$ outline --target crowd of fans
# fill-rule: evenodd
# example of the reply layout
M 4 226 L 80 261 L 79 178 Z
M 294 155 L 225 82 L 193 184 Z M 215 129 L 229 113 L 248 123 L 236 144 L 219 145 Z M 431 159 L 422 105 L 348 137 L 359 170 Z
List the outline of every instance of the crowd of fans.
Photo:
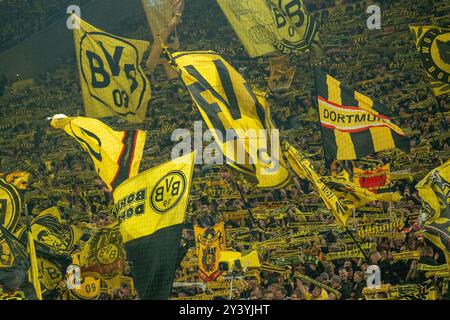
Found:
M 345 84 L 389 106 L 394 119 L 409 137 L 412 149 L 410 154 L 394 151 L 380 153 L 364 162 L 339 162 L 337 172 L 346 169 L 351 175 L 353 166 L 370 169 L 370 164 L 390 163 L 392 172 L 401 173 L 404 178 L 391 182 L 390 191 L 399 191 L 404 198 L 399 202 L 386 203 L 376 202 L 367 206 L 386 217 L 373 223 L 404 219 L 405 228 L 399 237 L 357 239 L 361 242 L 372 242 L 377 245 L 366 251 L 369 259 L 362 257 L 327 260 L 326 255 L 332 252 L 354 249 L 355 245 L 344 231 L 333 227 L 334 220 L 310 185 L 294 176 L 286 188 L 262 192 L 248 183 L 241 184 L 242 197 L 237 191 L 228 170 L 218 166 L 196 166 L 185 228 L 180 249 L 180 263 L 174 282 L 192 285 L 174 286 L 172 299 L 207 298 L 321 300 L 362 299 L 369 265 L 379 265 L 382 283 L 393 285 L 417 284 L 421 286 L 421 299 L 435 289 L 444 297 L 446 280 L 425 277 L 425 273 L 417 270 L 417 264 L 441 265 L 446 263 L 441 251 L 410 231 L 420 211 L 421 203 L 414 185 L 431 170 L 449 158 L 450 96 L 433 97 L 408 25 L 442 25 L 450 20 L 450 10 L 445 1 L 419 1 L 403 0 L 382 2 L 382 30 L 367 30 L 364 1 L 306 1 L 310 12 L 320 23 L 320 36 L 324 54 L 318 58 L 311 53 L 292 55 L 289 62 L 295 69 L 294 81 L 289 89 L 268 93 L 272 116 L 283 138 L 309 157 L 320 174 L 330 175 L 329 164 L 325 164 L 315 101 L 314 66 L 319 65 Z M 91 162 L 81 148 L 62 132 L 52 130 L 45 118 L 54 114 L 82 115 L 82 101 L 74 57 L 66 57 L 63 65 L 27 82 L 8 84 L 0 101 L 0 172 L 29 171 L 31 176 L 26 194 L 27 203 L 34 215 L 51 206 L 59 206 L 66 222 L 80 227 L 100 225 L 111 220 L 112 196 L 95 174 Z M 267 90 L 270 57 L 250 59 L 215 1 L 209 0 L 191 0 L 186 3 L 184 15 L 178 31 L 182 50 L 213 50 L 219 53 L 254 86 Z M 140 172 L 169 159 L 172 146 L 171 135 L 174 128 L 193 129 L 193 122 L 201 119 L 181 81 L 167 81 L 163 69 L 159 68 L 149 76 L 153 92 L 145 122 L 137 127 L 149 131 Z M 275 271 L 263 268 L 255 274 L 240 272 L 233 274 L 235 285 L 231 293 L 214 295 L 215 289 L 200 287 L 193 226 L 209 227 L 221 221 L 225 221 L 228 249 L 247 253 L 258 249 L 260 261 L 279 268 Z M 0 3 L 11 10 L 0 10 L 2 19 L 1 43 L 24 36 L 17 33 L 18 15 L 26 21 L 26 17 L 12 12 L 26 3 L 6 0 Z M 291 244 L 286 240 L 303 229 L 297 223 L 330 225 L 312 241 Z M 132 24 L 125 21 L 122 36 L 139 39 L 151 39 L 145 20 Z M 122 286 L 109 295 L 101 294 L 100 299 L 132 299 L 136 294 L 127 286 Z M 392 254 L 420 250 L 420 260 L 393 261 Z M 359 223 L 371 215 L 357 210 L 349 230 L 354 233 L 360 228 Z M 48 5 L 29 12 L 47 14 L 61 5 L 61 1 L 47 1 Z M 219 181 L 227 197 L 210 192 L 207 181 Z M 119 130 L 131 127 L 121 120 L 107 119 L 108 124 Z M 279 248 L 261 245 L 271 239 L 287 242 Z M 262 219 L 251 217 L 248 211 L 265 210 L 267 217 Z M 327 286 L 316 285 L 297 275 L 304 275 Z M 37 29 L 43 26 L 34 21 L 31 27 Z M 271 216 L 274 211 L 282 212 L 282 217 Z M 230 280 L 223 280 L 224 288 L 230 285 Z M 376 298 L 387 298 L 380 292 Z

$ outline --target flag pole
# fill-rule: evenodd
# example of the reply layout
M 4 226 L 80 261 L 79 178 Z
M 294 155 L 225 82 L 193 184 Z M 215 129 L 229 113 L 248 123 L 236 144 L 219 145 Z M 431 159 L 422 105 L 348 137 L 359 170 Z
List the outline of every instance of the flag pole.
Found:
M 229 174 L 231 180 L 233 184 L 237 190 L 239 194 L 242 201 L 243 201 L 246 208 L 251 218 L 253 223 L 256 223 L 258 227 L 260 227 L 259 222 L 256 221 L 250 208 L 250 206 L 245 197 L 240 187 L 235 180 L 234 176 L 230 168 L 227 167 L 227 170 Z
M 25 211 L 27 223 L 27 231 L 28 247 L 28 251 L 30 259 L 30 269 L 29 276 L 33 285 L 35 289 L 37 299 L 42 301 L 42 293 L 39 278 L 39 273 L 35 248 L 34 244 L 34 240 L 31 232 L 30 217 L 27 204 L 25 204 Z
M 356 239 L 352 233 L 346 225 L 345 228 L 345 229 L 347 233 L 351 237 L 353 241 L 361 252 L 368 263 L 370 262 L 369 258 L 365 252 L 362 248 L 360 244 Z

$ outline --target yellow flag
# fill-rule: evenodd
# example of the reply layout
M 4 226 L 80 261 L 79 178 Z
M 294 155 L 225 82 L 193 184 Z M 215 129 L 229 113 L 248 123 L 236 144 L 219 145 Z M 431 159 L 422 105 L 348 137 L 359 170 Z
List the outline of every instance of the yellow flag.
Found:
M 91 236 L 82 249 L 79 261 L 82 268 L 82 272 L 83 276 L 90 276 L 108 281 L 112 281 L 115 278 L 121 278 L 125 264 L 125 250 L 117 222 L 114 224 L 97 229 Z
M 173 61 L 179 70 L 183 81 L 190 93 L 211 133 L 223 154 L 229 166 L 247 175 L 257 179 L 259 188 L 281 188 L 289 182 L 289 175 L 282 158 L 279 146 L 279 132 L 272 121 L 269 107 L 265 98 L 265 93 L 251 88 L 244 78 L 229 64 L 219 55 L 212 51 L 178 52 L 173 54 Z
M 450 93 L 450 29 L 436 26 L 410 26 L 410 29 L 413 34 L 416 46 L 423 64 L 431 83 L 431 88 L 435 96 L 438 96 Z
M 22 197 L 18 189 L 14 184 L 6 182 L 3 178 L 0 178 L 0 223 L 9 231 L 13 233 L 17 226 L 19 222 L 21 214 L 22 206 Z M 3 239 L 3 235 L 4 234 L 0 233 L 0 243 Z
M 122 38 L 105 32 L 91 25 L 74 15 L 75 19 L 79 21 L 80 29 L 74 29 L 74 40 L 86 116 L 95 118 L 110 117 L 114 116 L 124 118 L 133 123 L 142 123 L 145 117 L 147 105 L 151 95 L 150 90 L 150 84 L 140 65 L 144 53 L 148 48 L 149 42 Z
M 83 231 L 79 228 L 75 226 L 63 223 L 59 209 L 56 207 L 52 207 L 43 211 L 32 220 L 30 224 L 31 232 L 33 239 L 47 248 L 49 248 L 54 254 L 69 254 L 72 249 L 78 242 L 83 235 Z M 24 240 L 26 228 L 23 228 L 16 233 L 19 239 Z
M 207 282 L 216 280 L 220 275 L 219 267 L 220 253 L 226 250 L 226 236 L 225 234 L 224 221 L 208 228 L 203 228 L 199 226 L 194 226 L 194 231 L 197 251 L 199 272 L 200 277 L 203 281 Z
M 345 225 L 352 212 L 346 205 L 342 203 L 334 193 L 323 181 L 321 176 L 317 174 L 312 166 L 311 162 L 287 142 L 283 140 L 282 147 L 285 155 L 294 171 L 300 178 L 309 180 L 312 184 L 324 202 L 326 206 L 341 225 Z
M 159 165 L 145 171 L 121 184 L 113 193 L 116 216 L 119 222 L 119 227 L 125 246 L 127 259 L 131 265 L 131 271 L 135 285 L 141 299 L 168 299 L 171 290 L 178 258 L 177 254 L 178 250 L 188 202 L 194 165 L 195 152 L 186 155 Z
M 71 288 L 68 289 L 68 295 L 70 300 L 96 300 L 99 296 L 101 292 L 101 283 L 100 279 L 90 276 L 85 276 L 81 272 L 81 279 L 77 279 L 80 283 L 75 285 Z M 77 253 L 72 256 L 73 261 L 73 265 L 80 265 L 81 255 L 80 253 Z M 80 275 L 74 277 L 79 277 Z
M 62 129 L 76 140 L 91 157 L 94 164 L 95 170 L 110 190 L 112 190 L 125 180 L 136 175 L 139 169 L 139 165 L 142 158 L 146 135 L 145 131 L 138 130 L 116 131 L 112 129 L 101 121 L 94 119 L 82 117 L 72 117 L 58 118 L 54 117 L 49 125 L 56 129 Z
M 157 65 L 162 64 L 169 79 L 174 79 L 178 77 L 177 73 L 169 64 L 166 58 L 161 58 L 162 48 L 161 42 L 165 44 L 169 48 L 175 50 L 179 50 L 180 45 L 176 29 L 177 24 L 180 22 L 184 7 L 184 0 L 141 0 L 147 20 L 151 30 L 153 38 L 153 45 L 148 59 L 147 60 L 147 68 L 151 73 L 155 69 Z
M 434 169 L 429 173 L 416 185 L 419 195 L 423 201 L 424 210 L 422 210 L 420 220 L 423 222 L 431 222 L 440 217 L 442 211 L 446 208 L 450 207 L 450 160 L 447 160 L 444 164 Z
M 34 244 L 34 240 L 31 232 L 29 231 L 27 232 L 28 246 L 28 251 L 30 258 L 31 262 L 30 266 L 29 277 L 33 286 L 35 289 L 37 298 L 42 301 L 42 293 L 39 278 L 39 271 L 37 261 L 36 253 Z
M 250 57 L 256 57 L 277 51 L 286 54 L 304 51 L 310 47 L 313 40 L 316 40 L 317 32 L 317 24 L 313 17 L 308 14 L 302 0 L 216 0 L 247 51 Z
M 344 204 L 350 209 L 357 208 L 365 205 L 371 202 L 376 201 L 399 202 L 402 198 L 399 192 L 394 192 L 376 193 L 368 189 L 362 188 L 350 181 L 347 171 L 343 171 L 344 174 L 341 174 L 336 177 L 323 177 L 323 180 L 339 199 Z

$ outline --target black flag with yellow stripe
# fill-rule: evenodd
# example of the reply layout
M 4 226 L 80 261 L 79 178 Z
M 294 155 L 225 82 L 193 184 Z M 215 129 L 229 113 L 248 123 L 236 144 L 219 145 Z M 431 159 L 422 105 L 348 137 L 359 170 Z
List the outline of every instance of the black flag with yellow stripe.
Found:
M 394 124 L 388 116 L 390 113 L 388 108 L 382 104 L 356 91 L 344 86 L 336 79 L 319 68 L 316 68 L 316 81 L 319 115 L 325 154 L 328 159 L 339 160 L 354 160 L 381 151 L 396 148 L 409 152 L 409 142 L 400 128 Z
M 194 164 L 195 153 L 193 152 L 184 156 L 162 164 L 147 170 L 134 177 L 129 179 L 116 188 L 113 194 L 115 205 L 115 210 L 119 223 L 119 228 L 125 247 L 127 258 L 131 265 L 131 271 L 135 285 L 141 299 L 165 299 L 169 298 L 176 267 L 178 250 L 188 202 Z

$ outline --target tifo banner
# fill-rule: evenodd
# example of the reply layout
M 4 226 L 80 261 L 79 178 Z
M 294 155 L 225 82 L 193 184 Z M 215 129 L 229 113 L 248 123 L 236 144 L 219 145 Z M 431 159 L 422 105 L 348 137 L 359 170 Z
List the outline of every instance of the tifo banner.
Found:
M 177 254 L 188 202 L 194 164 L 195 152 L 149 169 L 130 179 L 118 186 L 113 193 L 116 214 L 125 246 L 127 258 L 132 264 L 132 273 L 138 293 L 141 299 L 168 299 L 174 277 L 177 258 Z
M 219 277 L 221 273 L 219 269 L 220 252 L 226 250 L 226 240 L 224 222 L 222 222 L 208 228 L 203 228 L 199 226 L 194 226 L 194 231 L 197 250 L 199 274 L 201 279 L 206 282 L 213 281 Z
M 410 29 L 413 34 L 416 46 L 425 69 L 431 83 L 431 88 L 435 96 L 438 96 L 450 93 L 450 52 L 449 48 L 450 38 L 450 29 L 436 26 L 410 26 Z
M 91 157 L 96 171 L 110 190 L 112 190 L 124 181 L 129 178 L 137 175 L 142 157 L 147 132 L 139 130 L 115 131 L 99 120 L 82 117 L 66 117 L 61 115 L 59 116 L 54 116 L 50 124 L 53 128 L 63 130 L 75 139 Z
M 308 14 L 302 0 L 216 0 L 247 51 L 250 57 L 256 57 L 277 51 L 286 54 L 294 52 L 301 52 L 308 49 L 316 38 L 317 32 L 317 24 L 313 17 Z
M 149 46 L 149 42 L 123 38 L 107 33 L 91 25 L 74 15 L 75 19 L 80 19 L 80 29 L 74 29 L 74 40 L 86 116 L 94 118 L 112 117 L 112 116 L 124 118 L 133 123 L 142 123 L 145 117 L 148 102 L 150 98 L 150 84 L 140 65 L 144 53 Z
M 381 151 L 396 148 L 409 151 L 409 142 L 400 128 L 394 124 L 388 116 L 390 112 L 387 107 L 358 92 L 344 86 L 337 80 L 319 68 L 316 68 L 316 83 L 320 122 L 325 154 L 327 158 L 338 160 L 354 160 Z
M 390 163 L 385 165 L 371 170 L 363 170 L 357 167 L 353 168 L 353 179 L 355 184 L 360 187 L 365 188 L 372 191 L 375 191 L 388 185 L 391 183 L 390 174 Z
M 281 151 L 276 128 L 271 118 L 269 106 L 267 104 L 264 93 L 257 90 L 253 90 L 244 78 L 227 62 L 219 55 L 211 51 L 203 51 L 201 52 L 178 52 L 173 54 L 173 60 L 180 72 L 182 80 L 188 89 L 204 120 L 230 166 L 239 171 L 256 178 L 260 188 L 281 188 L 289 182 L 289 175 L 281 155 Z M 228 129 L 228 136 L 231 130 L 238 138 L 226 140 Z M 243 150 L 242 154 L 238 154 Z

